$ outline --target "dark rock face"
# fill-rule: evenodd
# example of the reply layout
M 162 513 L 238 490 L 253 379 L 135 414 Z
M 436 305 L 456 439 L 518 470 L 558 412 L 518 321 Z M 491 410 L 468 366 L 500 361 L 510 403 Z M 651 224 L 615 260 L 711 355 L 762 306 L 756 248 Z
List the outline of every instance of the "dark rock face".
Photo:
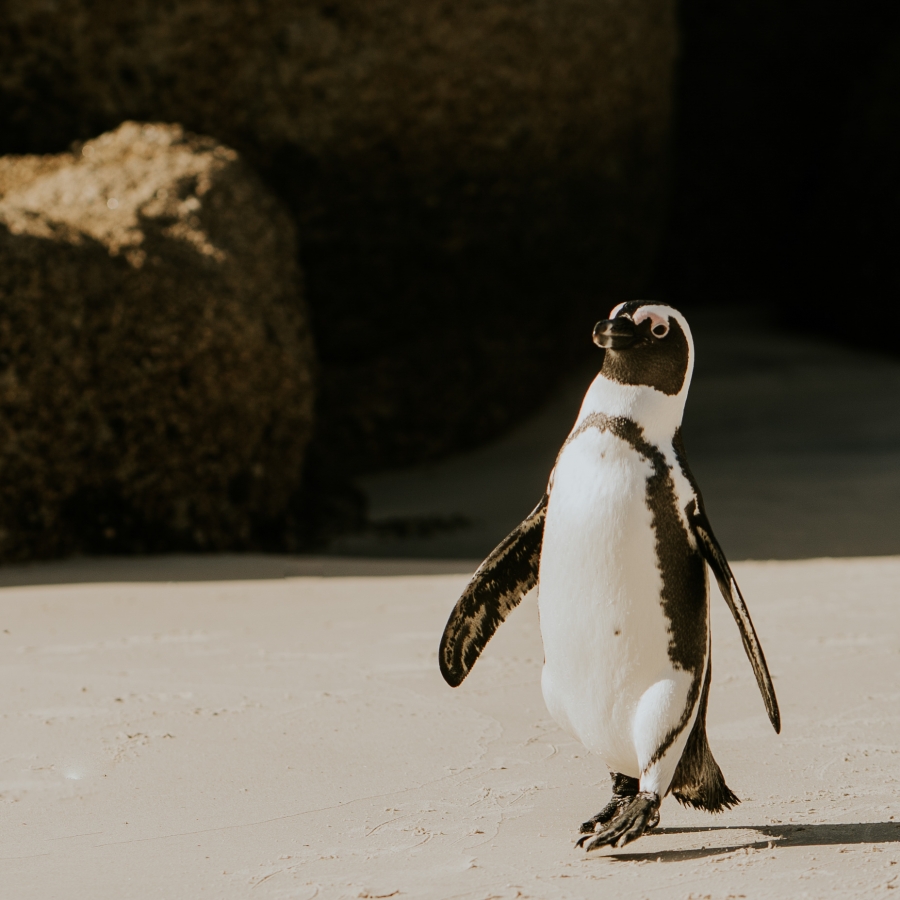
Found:
M 674 0 L 575 0 L 422 2 L 406 0 L 183 0 L 177 4 L 75 0 L 8 2 L 0 38 L 0 150 L 54 151 L 131 118 L 172 120 L 233 145 L 259 169 L 295 214 L 322 370 L 319 447 L 343 468 L 367 469 L 421 459 L 471 444 L 501 429 L 539 401 L 582 346 L 589 353 L 591 324 L 614 304 L 640 290 L 655 251 L 663 196 L 675 37 Z
M 706 0 L 683 0 L 680 6 L 683 48 L 678 83 L 673 214 L 660 282 L 680 307 L 699 300 L 719 304 L 733 298 L 752 303 L 770 302 L 797 328 L 830 332 L 843 340 L 851 336 L 865 343 L 897 348 L 890 331 L 872 328 L 863 316 L 847 316 L 848 305 L 862 298 L 895 296 L 900 280 L 897 246 L 900 239 L 898 160 L 900 140 L 900 5 L 890 0 L 793 0 L 746 0 L 724 4 Z
M 77 551 L 235 548 L 257 545 L 269 531 L 283 526 L 291 495 L 298 489 L 313 419 L 313 352 L 301 297 L 293 225 L 279 204 L 231 150 L 210 139 L 185 135 L 179 126 L 125 124 L 71 154 L 0 158 L 0 561 Z
M 900 346 L 893 328 L 888 325 L 900 291 L 900 136 L 900 9 L 896 10 L 894 28 L 853 88 L 847 118 L 837 138 L 829 170 L 830 177 L 816 208 L 814 240 L 825 262 L 818 297 L 826 302 L 829 312 L 823 324 L 834 336 L 897 353 Z M 798 326 L 803 324 L 808 315 L 798 317 Z

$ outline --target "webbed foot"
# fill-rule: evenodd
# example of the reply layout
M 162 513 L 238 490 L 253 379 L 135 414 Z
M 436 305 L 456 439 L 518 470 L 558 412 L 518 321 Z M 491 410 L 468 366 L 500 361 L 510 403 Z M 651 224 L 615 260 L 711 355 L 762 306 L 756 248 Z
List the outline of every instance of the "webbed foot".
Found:
M 627 806 L 630 801 L 639 791 L 639 779 L 618 773 L 611 773 L 612 783 L 612 797 L 603 809 L 580 826 L 580 834 L 593 834 L 598 830 L 598 826 L 604 826 L 610 822 Z
M 622 847 L 638 838 L 659 823 L 659 808 L 661 800 L 658 794 L 649 792 L 639 792 L 626 800 L 611 820 L 598 831 L 590 834 L 584 834 L 577 842 L 576 847 L 584 846 L 587 852 L 605 846 Z M 611 803 L 620 801 L 614 797 Z
M 627 806 L 632 797 L 624 797 L 622 798 L 612 797 L 604 808 L 590 819 L 581 824 L 580 829 L 580 834 L 592 834 L 598 830 L 598 826 L 605 826 L 610 822 Z

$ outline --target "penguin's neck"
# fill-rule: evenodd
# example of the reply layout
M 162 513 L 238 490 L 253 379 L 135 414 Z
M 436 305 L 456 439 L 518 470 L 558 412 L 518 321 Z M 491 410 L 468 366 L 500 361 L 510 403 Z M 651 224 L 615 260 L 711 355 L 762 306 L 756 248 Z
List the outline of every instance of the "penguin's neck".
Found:
M 658 446 L 671 442 L 676 429 L 681 425 L 688 384 L 684 386 L 679 394 L 671 396 L 653 388 L 642 385 L 626 385 L 610 380 L 601 373 L 594 379 L 585 396 L 576 423 L 575 428 L 588 416 L 594 413 L 631 419 L 642 428 L 645 438 Z

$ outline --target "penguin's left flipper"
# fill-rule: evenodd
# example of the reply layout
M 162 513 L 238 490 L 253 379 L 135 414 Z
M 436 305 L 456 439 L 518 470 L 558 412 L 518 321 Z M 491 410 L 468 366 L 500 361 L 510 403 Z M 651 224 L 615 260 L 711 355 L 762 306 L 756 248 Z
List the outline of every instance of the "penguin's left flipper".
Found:
M 439 664 L 443 678 L 454 688 L 464 680 L 487 643 L 503 621 L 537 583 L 548 495 L 546 493 L 530 515 L 502 541 L 476 571 L 457 603 L 446 625 L 439 648 Z
M 659 822 L 658 812 L 661 800 L 658 794 L 650 792 L 639 792 L 632 799 L 610 823 L 597 833 L 585 835 L 577 841 L 576 846 L 584 846 L 587 852 L 605 846 L 622 847 L 640 837 Z
M 767 664 L 745 602 L 724 553 L 714 535 L 702 505 L 692 500 L 686 511 L 701 553 L 714 574 L 722 594 L 729 606 L 740 631 L 745 651 L 752 667 L 771 722 L 776 733 L 780 732 L 780 712 Z

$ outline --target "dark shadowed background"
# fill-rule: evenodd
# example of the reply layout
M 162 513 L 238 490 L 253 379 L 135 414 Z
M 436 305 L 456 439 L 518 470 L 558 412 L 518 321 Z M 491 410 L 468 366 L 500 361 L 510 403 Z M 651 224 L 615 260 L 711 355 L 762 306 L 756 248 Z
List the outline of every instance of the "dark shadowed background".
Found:
M 750 473 L 744 498 L 759 511 L 732 539 L 740 556 L 897 551 L 890 539 L 835 542 L 834 510 L 809 508 L 785 533 L 765 526 L 791 479 L 788 462 L 774 468 L 766 429 L 773 410 L 805 410 L 779 419 L 777 434 L 827 446 L 831 394 L 858 416 L 855 435 L 873 434 L 887 479 L 862 488 L 825 462 L 817 484 L 844 510 L 863 494 L 891 498 L 894 427 L 877 428 L 890 415 L 896 341 L 890 321 L 900 282 L 896 253 L 900 199 L 900 8 L 891 3 L 672 0 L 424 3 L 393 0 L 113 2 L 0 2 L 0 279 L 0 559 L 11 561 L 76 553 L 335 549 L 349 552 L 476 555 L 497 538 L 528 490 L 492 517 L 463 502 L 424 501 L 428 491 L 395 482 L 395 499 L 413 491 L 418 503 L 385 502 L 379 473 L 427 465 L 496 440 L 542 409 L 564 419 L 591 363 L 590 328 L 616 302 L 642 295 L 667 299 L 704 323 L 714 370 L 740 382 L 744 463 L 728 468 L 726 448 L 702 438 L 733 428 L 726 402 L 697 404 L 695 433 L 713 481 L 725 471 Z M 861 436 L 853 471 L 870 466 Z M 720 496 L 742 496 L 724 481 Z

